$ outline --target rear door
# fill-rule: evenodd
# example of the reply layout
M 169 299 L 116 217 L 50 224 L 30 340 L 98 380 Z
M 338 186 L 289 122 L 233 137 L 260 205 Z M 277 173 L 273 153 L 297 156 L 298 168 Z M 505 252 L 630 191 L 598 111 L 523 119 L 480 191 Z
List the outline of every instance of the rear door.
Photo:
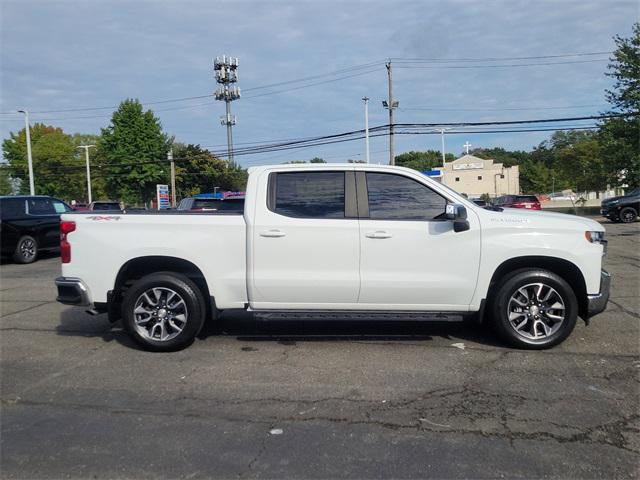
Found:
M 36 234 L 39 248 L 51 249 L 59 247 L 60 237 L 59 227 L 61 214 L 71 210 L 68 206 L 59 200 L 46 197 L 34 197 L 26 199 L 27 213 L 33 223 L 33 229 Z
M 358 219 L 355 204 L 355 178 L 353 171 L 335 170 L 302 170 L 296 171 L 264 171 L 258 185 L 264 186 L 262 195 L 258 196 L 254 220 L 250 233 L 252 238 L 251 249 L 250 297 L 252 306 L 259 309 L 300 309 L 351 308 L 357 304 L 359 285 L 359 258 L 360 252 Z
M 9 198 L 0 199 L 0 218 L 2 223 L 1 227 L 0 246 L 3 254 L 13 254 L 20 238 L 23 234 L 25 227 L 25 197 Z
M 465 310 L 470 303 L 476 286 L 480 256 L 480 228 L 478 219 L 472 210 L 468 209 L 469 230 L 455 233 L 452 221 L 443 218 L 448 200 L 445 196 L 417 179 L 399 173 L 375 172 L 358 172 L 358 200 L 367 202 L 368 212 L 361 208 L 360 230 L 361 250 L 361 289 L 358 302 L 364 307 L 386 310 Z

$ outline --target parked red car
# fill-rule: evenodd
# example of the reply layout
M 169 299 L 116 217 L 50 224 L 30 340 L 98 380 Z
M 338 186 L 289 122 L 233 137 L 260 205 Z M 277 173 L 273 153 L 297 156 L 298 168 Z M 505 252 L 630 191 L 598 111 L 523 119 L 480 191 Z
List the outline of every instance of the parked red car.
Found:
M 505 195 L 497 198 L 494 203 L 495 206 L 503 208 L 519 208 L 537 210 L 541 210 L 541 205 L 539 201 L 536 196 L 532 195 Z

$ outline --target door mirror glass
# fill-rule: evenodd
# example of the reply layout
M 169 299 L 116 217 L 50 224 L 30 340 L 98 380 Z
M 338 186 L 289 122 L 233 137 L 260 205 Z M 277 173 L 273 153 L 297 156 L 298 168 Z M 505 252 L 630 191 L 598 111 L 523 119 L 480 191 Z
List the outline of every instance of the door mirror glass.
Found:
M 467 219 L 467 213 L 466 209 L 463 205 L 457 204 L 447 204 L 446 206 L 445 217 L 450 220 L 453 220 L 453 228 L 455 232 L 461 232 L 469 230 L 470 225 Z
M 450 220 L 466 220 L 467 216 L 467 212 L 465 207 L 459 204 L 446 204 L 446 218 Z

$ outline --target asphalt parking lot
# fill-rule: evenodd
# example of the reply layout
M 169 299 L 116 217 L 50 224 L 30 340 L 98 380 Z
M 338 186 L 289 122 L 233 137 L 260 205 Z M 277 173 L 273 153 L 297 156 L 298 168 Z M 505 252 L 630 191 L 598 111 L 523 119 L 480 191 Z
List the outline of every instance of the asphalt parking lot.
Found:
M 246 318 L 223 317 L 221 334 L 209 334 L 181 353 L 157 354 L 137 350 L 117 325 L 113 329 L 104 316 L 90 317 L 81 309 L 56 304 L 53 280 L 59 273 L 59 259 L 54 256 L 31 265 L 0 265 L 1 477 L 6 478 L 111 478 L 172 477 L 203 478 L 637 478 L 640 474 L 640 226 L 605 223 L 610 247 L 605 267 L 613 274 L 612 298 L 607 310 L 587 326 L 581 320 L 569 340 L 551 351 L 529 352 L 506 349 L 482 328 L 464 325 L 392 322 L 369 325 L 362 323 L 259 323 Z

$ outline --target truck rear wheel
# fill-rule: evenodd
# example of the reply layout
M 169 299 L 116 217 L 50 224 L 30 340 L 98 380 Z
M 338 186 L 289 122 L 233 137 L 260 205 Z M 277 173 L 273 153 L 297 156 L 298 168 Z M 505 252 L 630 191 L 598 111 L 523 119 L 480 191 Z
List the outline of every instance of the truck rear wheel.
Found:
M 38 245 L 37 241 L 33 236 L 25 235 L 20 238 L 17 244 L 15 251 L 13 255 L 13 259 L 16 263 L 25 264 L 32 263 L 37 259 L 38 251 Z
M 544 349 L 552 347 L 564 341 L 574 329 L 578 313 L 578 307 L 575 293 L 569 284 L 561 277 L 549 271 L 540 269 L 522 269 L 504 277 L 499 283 L 491 306 L 492 320 L 495 329 L 500 336 L 512 346 L 525 349 Z
M 206 306 L 201 292 L 194 282 L 184 275 L 172 272 L 158 272 L 146 276 L 138 280 L 126 291 L 122 304 L 122 313 L 123 325 L 132 338 L 145 349 L 153 351 L 173 351 L 183 349 L 191 344 L 202 327 L 206 313 Z

